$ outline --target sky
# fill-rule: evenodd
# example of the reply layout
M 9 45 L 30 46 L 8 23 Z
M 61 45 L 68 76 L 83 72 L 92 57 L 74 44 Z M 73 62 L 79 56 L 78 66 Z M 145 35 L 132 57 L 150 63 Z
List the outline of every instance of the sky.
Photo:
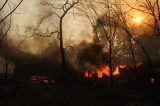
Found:
M 23 40 L 26 36 L 29 36 L 33 34 L 33 30 L 40 21 L 42 17 L 47 15 L 47 14 L 51 12 L 51 9 L 47 7 L 40 4 L 42 1 L 44 2 L 45 1 L 46 2 L 47 0 L 28 0 L 24 0 L 20 6 L 13 15 L 12 20 L 12 27 L 10 31 L 10 35 L 12 39 L 14 39 L 15 42 Z M 90 24 L 86 18 L 78 16 L 74 17 L 73 15 L 67 15 L 64 20 L 63 29 L 65 40 L 63 41 L 67 43 L 65 44 L 68 44 L 68 40 L 70 36 L 72 36 L 71 39 L 73 46 L 74 44 L 78 44 L 82 41 L 85 40 L 89 42 L 92 42 L 93 38 L 93 32 L 91 27 Z M 33 38 L 27 38 L 23 44 L 22 43 L 21 50 L 22 50 L 29 53 L 36 54 L 41 53 L 42 49 L 46 48 L 48 45 L 48 43 L 47 42 L 43 42 L 43 45 L 38 41 L 32 37 Z M 40 30 L 43 34 L 44 33 L 48 31 L 55 31 L 58 26 L 59 19 L 58 19 L 55 15 L 50 18 L 46 19 L 40 28 Z M 19 1 L 19 0 L 15 0 L 13 4 L 16 4 L 17 1 Z M 132 0 L 132 5 L 135 1 L 137 0 Z M 130 0 L 125 0 L 130 3 L 131 3 Z M 43 38 L 46 39 L 51 39 L 49 38 Z M 49 0 L 50 1 L 55 1 L 53 0 Z
M 24 0 L 20 6 L 13 15 L 12 27 L 10 31 L 11 37 L 11 38 L 15 39 L 15 41 L 24 39 L 24 36 L 30 36 L 32 33 L 32 31 L 26 30 L 28 27 L 28 30 L 31 26 L 31 28 L 35 28 L 37 24 L 40 20 L 42 17 L 47 15 L 47 12 L 50 12 L 50 10 L 44 6 L 43 6 L 40 4 L 42 0 Z M 90 28 L 87 22 L 86 24 L 86 19 L 85 19 L 81 17 L 75 17 L 72 15 L 67 15 L 64 20 L 63 30 L 64 32 L 66 42 L 68 42 L 70 35 L 72 36 L 71 41 L 72 39 L 72 44 L 77 44 L 81 42 L 82 41 L 87 39 L 88 43 L 92 41 L 92 31 L 91 26 Z M 39 42 L 32 38 L 28 38 L 25 42 L 21 47 L 22 50 L 26 52 L 30 52 L 34 54 L 40 53 L 41 49 L 47 47 L 47 43 L 44 43 L 44 47 L 39 47 Z M 43 30 L 45 33 L 47 30 L 48 29 L 53 31 L 56 30 L 54 27 L 54 26 L 58 27 L 58 23 L 59 21 L 57 17 L 55 16 L 51 17 L 53 18 L 49 18 L 43 23 L 41 31 Z M 49 27 L 49 28 L 47 27 L 48 25 Z M 35 45 L 34 47 L 32 46 Z M 26 49 L 23 49 L 24 48 Z

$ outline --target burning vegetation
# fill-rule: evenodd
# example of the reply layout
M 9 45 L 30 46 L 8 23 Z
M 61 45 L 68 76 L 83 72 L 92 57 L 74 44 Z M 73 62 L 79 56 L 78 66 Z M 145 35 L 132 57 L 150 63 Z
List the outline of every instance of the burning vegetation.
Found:
M 91 77 L 96 76 L 98 78 L 103 78 L 105 76 L 106 77 L 110 77 L 110 69 L 108 65 L 104 64 L 100 64 L 95 70 L 85 70 L 84 73 L 84 77 L 87 78 L 93 78 Z M 121 74 L 120 71 L 121 69 L 122 71 L 122 69 L 127 71 L 127 68 L 132 68 L 133 70 L 134 66 L 133 64 L 128 65 L 124 64 L 121 64 L 113 67 L 113 71 L 112 75 L 115 76 L 119 76 Z M 143 63 L 142 62 L 138 62 L 135 64 L 135 68 L 137 68 L 143 65 Z
M 50 77 L 48 76 L 34 75 L 35 76 L 31 76 L 30 79 L 31 83 L 44 84 L 48 85 L 49 84 L 54 84 L 55 81 Z

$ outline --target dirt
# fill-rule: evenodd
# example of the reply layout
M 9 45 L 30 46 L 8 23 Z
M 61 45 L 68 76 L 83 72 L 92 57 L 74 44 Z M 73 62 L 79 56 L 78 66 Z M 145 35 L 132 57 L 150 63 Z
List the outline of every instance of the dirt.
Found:
M 55 80 L 54 84 L 34 83 L 33 83 L 28 80 L 10 80 L 6 81 L 1 81 L 0 86 L 0 105 L 3 106 L 56 106 L 159 106 L 160 93 L 159 89 L 160 87 L 156 86 L 139 86 L 135 84 L 131 84 L 135 86 L 126 86 L 125 84 L 121 85 L 115 85 L 112 89 L 107 85 L 99 85 L 91 83 L 86 83 L 87 79 L 84 84 L 83 82 L 85 81 L 77 82 L 79 81 L 63 81 Z

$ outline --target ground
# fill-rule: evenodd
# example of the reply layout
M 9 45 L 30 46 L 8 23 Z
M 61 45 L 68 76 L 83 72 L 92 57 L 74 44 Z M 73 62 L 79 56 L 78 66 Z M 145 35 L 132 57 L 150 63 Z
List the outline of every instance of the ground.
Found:
M 70 81 L 72 80 L 64 81 L 60 81 L 57 79 L 55 79 L 55 82 L 51 84 L 39 83 L 32 83 L 29 79 L 21 80 L 16 79 L 16 80 L 10 79 L 12 80 L 5 81 L 1 81 L 0 86 L 0 105 L 3 106 L 56 106 L 158 106 L 160 105 L 159 101 L 160 95 L 160 87 L 156 86 L 149 85 L 145 86 L 139 86 L 136 84 L 132 84 L 132 86 L 124 84 L 122 85 L 115 85 L 112 90 L 111 88 L 106 85 L 97 85 L 94 83 L 87 83 L 90 82 L 86 79 L 81 81 Z

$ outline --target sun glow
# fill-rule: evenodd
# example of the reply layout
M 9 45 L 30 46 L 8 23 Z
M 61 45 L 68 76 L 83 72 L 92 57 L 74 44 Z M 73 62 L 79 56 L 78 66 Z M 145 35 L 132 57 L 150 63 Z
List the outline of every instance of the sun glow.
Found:
M 142 23 L 143 19 L 143 17 L 139 16 L 137 16 L 133 18 L 133 22 L 137 24 L 138 24 Z

